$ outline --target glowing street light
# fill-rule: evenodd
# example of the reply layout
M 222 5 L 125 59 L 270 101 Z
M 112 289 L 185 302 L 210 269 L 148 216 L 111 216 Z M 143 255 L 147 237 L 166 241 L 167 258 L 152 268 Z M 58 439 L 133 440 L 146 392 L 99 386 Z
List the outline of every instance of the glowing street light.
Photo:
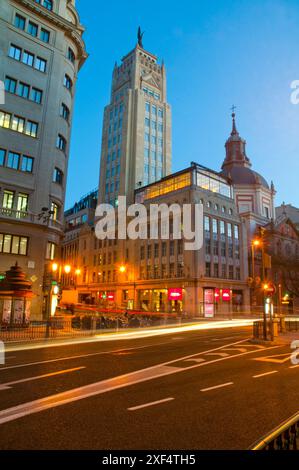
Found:
M 121 265 L 119 269 L 119 272 L 123 274 L 124 273 L 126 272 L 126 266 L 122 265 Z
M 57 272 L 59 267 L 57 263 L 53 263 L 52 266 L 52 270 L 53 272 Z
M 71 272 L 71 266 L 69 265 L 65 265 L 64 267 L 64 271 L 67 275 L 68 274 Z

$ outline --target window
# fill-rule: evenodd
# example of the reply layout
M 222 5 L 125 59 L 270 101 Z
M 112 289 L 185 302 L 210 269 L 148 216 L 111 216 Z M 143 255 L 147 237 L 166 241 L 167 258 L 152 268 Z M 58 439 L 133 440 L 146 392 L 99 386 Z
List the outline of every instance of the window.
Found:
M 62 185 L 63 179 L 63 174 L 61 170 L 57 168 L 55 168 L 53 174 L 53 182 L 57 183 L 58 184 Z
M 46 60 L 43 59 L 39 57 L 36 57 L 34 65 L 34 68 L 42 72 L 45 72 L 46 70 L 46 64 L 47 64 Z
M 5 82 L 5 91 L 12 93 L 14 93 L 16 92 L 17 82 L 15 79 L 8 77 L 6 77 Z
M 214 218 L 212 223 L 213 229 L 213 234 L 218 234 L 218 221 L 215 219 Z
M 31 35 L 35 37 L 37 37 L 38 32 L 38 28 L 37 24 L 33 23 L 34 22 L 29 21 L 27 29 L 27 32 Z
M 13 116 L 12 122 L 11 125 L 11 129 L 18 132 L 22 133 L 24 132 L 25 124 L 25 119 L 17 116 Z
M 150 111 L 150 104 L 151 103 L 147 102 L 145 104 L 145 109 L 148 114 Z
M 3 208 L 8 209 L 13 209 L 14 201 L 14 192 L 12 191 L 4 190 L 3 195 Z
M 67 121 L 69 121 L 70 111 L 68 107 L 63 103 L 61 105 L 60 113 L 61 117 L 62 117 Z
M 207 261 L 205 268 L 205 276 L 207 277 L 211 277 L 211 263 L 208 263 Z
M 24 50 L 22 58 L 22 62 L 27 65 L 32 67 L 34 62 L 34 55 Z
M 25 26 L 26 20 L 25 18 L 18 14 L 16 14 L 14 24 L 16 27 L 22 30 L 25 30 Z
M 68 59 L 73 63 L 75 63 L 75 54 L 71 48 L 68 48 Z
M 6 151 L 4 149 L 0 149 L 0 166 L 4 166 L 5 165 L 5 161 Z
M 41 104 L 42 100 L 42 96 L 43 92 L 40 90 L 36 88 L 32 87 L 30 94 L 30 100 L 36 103 Z
M 57 142 L 56 147 L 57 145 L 57 148 L 64 152 L 66 151 L 66 140 L 63 136 L 59 135 L 58 134 Z
M 28 99 L 29 97 L 30 88 L 27 84 L 20 82 L 19 82 L 17 90 L 17 94 L 21 97 Z
M 56 245 L 53 243 L 52 242 L 48 242 L 47 244 L 46 255 L 46 259 L 48 260 L 52 260 L 52 262 L 55 258 L 56 252 Z
M 13 169 L 18 170 L 19 166 L 20 156 L 20 154 L 13 152 L 9 152 L 8 154 L 7 163 L 6 167 Z
M 14 45 L 11 45 L 10 48 L 9 53 L 9 57 L 14 58 L 16 60 L 20 61 L 21 59 L 21 52 L 22 52 L 20 48 Z
M 229 267 L 229 279 L 233 279 L 234 277 L 234 267 L 235 266 L 231 265 Z
M 225 223 L 224 221 L 220 221 L 220 233 L 221 235 L 225 235 Z
M 207 216 L 205 216 L 204 219 L 204 228 L 206 232 L 210 232 L 210 218 Z
M 235 240 L 239 240 L 239 226 L 235 225 L 234 228 L 234 236 Z
M 56 221 L 58 220 L 59 212 L 59 207 L 56 203 L 52 202 L 51 205 L 51 220 Z
M 15 236 L 10 234 L 5 234 L 1 233 L 0 236 L 0 253 L 3 253 L 21 255 L 26 256 L 27 254 L 28 242 L 28 237 L 19 236 Z
M 27 212 L 28 208 L 28 204 L 29 196 L 26 194 L 20 193 L 18 194 L 17 205 L 17 211 L 23 212 Z
M 163 110 L 160 108 L 159 108 L 158 112 L 158 116 L 161 120 L 163 117 Z
M 21 167 L 21 171 L 29 173 L 32 173 L 33 167 L 33 158 L 32 158 L 28 156 L 23 155 L 22 160 Z
M 43 28 L 41 28 L 40 35 L 41 42 L 42 41 L 46 43 L 49 43 L 50 37 L 50 32 L 46 30 Z
M 25 134 L 32 137 L 37 138 L 38 124 L 34 122 L 28 120 L 26 124 L 26 129 Z
M 42 5 L 47 9 L 51 11 L 53 10 L 53 1 L 51 0 L 43 0 L 43 1 Z M 41 0 L 39 0 L 38 3 L 41 3 Z
M 0 111 L 0 127 L 6 128 L 10 128 L 12 115 L 11 114 Z
M 66 74 L 65 73 L 64 82 L 64 86 L 69 90 L 71 90 L 73 85 L 71 78 Z

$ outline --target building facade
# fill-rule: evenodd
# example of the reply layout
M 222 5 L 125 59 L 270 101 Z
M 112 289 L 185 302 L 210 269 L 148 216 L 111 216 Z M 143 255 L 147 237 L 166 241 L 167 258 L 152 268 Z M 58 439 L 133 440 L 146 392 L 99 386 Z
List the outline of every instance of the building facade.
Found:
M 201 248 L 194 251 L 188 251 L 183 248 L 186 240 L 173 238 L 173 218 L 170 217 L 170 237 L 163 240 L 160 225 L 158 239 L 151 239 L 148 231 L 148 240 L 97 240 L 93 230 L 81 232 L 79 244 L 80 248 L 79 262 L 90 260 L 78 282 L 76 295 L 78 302 L 110 307 L 114 306 L 151 312 L 185 313 L 191 316 L 205 316 L 209 317 L 219 314 L 248 311 L 249 305 L 249 292 L 247 284 L 248 272 L 246 227 L 238 213 L 234 200 L 232 187 L 226 179 L 217 173 L 192 162 L 190 168 L 168 176 L 157 182 L 135 191 L 135 203 L 144 205 L 149 211 L 150 204 L 176 204 L 181 208 L 186 204 L 201 204 L 203 209 L 202 231 L 203 241 Z
M 146 51 L 140 40 L 134 49 L 123 58 L 120 65 L 115 64 L 113 72 L 110 104 L 104 109 L 99 192 L 99 203 L 107 202 L 117 206 L 118 195 L 126 195 L 130 204 L 134 199 L 134 189 L 158 180 L 167 175 L 171 172 L 171 108 L 167 102 L 166 87 L 166 72 L 164 64 L 160 65 L 156 56 Z
M 17 261 L 33 283 L 34 300 L 32 309 L 33 317 L 41 318 L 44 298 L 43 285 L 45 265 L 58 255 L 58 250 L 63 234 L 63 215 L 75 90 L 78 73 L 87 56 L 82 36 L 84 31 L 79 19 L 74 0 L 2 0 L 0 6 L 0 43 L 1 55 L 0 80 L 5 83 L 5 103 L 0 106 L 0 271 L 5 271 Z

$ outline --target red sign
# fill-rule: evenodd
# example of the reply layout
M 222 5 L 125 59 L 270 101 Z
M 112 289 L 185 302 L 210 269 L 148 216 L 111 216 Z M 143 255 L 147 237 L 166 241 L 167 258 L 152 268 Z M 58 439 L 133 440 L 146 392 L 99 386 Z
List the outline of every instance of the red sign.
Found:
M 272 283 L 267 283 L 265 286 L 265 290 L 267 294 L 267 295 L 271 296 L 275 294 L 276 292 L 276 286 Z
M 215 290 L 215 295 L 214 293 L 215 299 L 216 300 L 214 301 L 219 302 L 220 298 L 220 291 L 217 287 Z
M 109 292 L 107 295 L 107 299 L 110 301 L 114 301 L 115 297 L 115 293 L 113 292 Z
M 182 288 L 170 288 L 172 289 L 168 289 L 168 300 L 173 301 L 178 300 L 182 300 L 183 296 L 183 293 Z
M 223 289 L 222 292 L 222 300 L 226 302 L 229 302 L 231 299 L 231 291 L 228 289 Z

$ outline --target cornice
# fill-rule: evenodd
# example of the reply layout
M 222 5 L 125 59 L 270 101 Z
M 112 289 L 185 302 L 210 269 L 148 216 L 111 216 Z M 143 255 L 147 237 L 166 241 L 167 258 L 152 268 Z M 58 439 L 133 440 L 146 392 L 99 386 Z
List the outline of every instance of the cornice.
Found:
M 62 29 L 65 33 L 77 46 L 80 54 L 79 59 L 79 69 L 81 68 L 88 56 L 86 49 L 85 43 L 82 37 L 82 35 L 85 29 L 81 24 L 75 25 L 58 15 L 54 12 L 46 9 L 41 6 L 33 0 L 13 0 L 14 2 L 19 4 L 33 12 L 54 25 L 58 28 Z

